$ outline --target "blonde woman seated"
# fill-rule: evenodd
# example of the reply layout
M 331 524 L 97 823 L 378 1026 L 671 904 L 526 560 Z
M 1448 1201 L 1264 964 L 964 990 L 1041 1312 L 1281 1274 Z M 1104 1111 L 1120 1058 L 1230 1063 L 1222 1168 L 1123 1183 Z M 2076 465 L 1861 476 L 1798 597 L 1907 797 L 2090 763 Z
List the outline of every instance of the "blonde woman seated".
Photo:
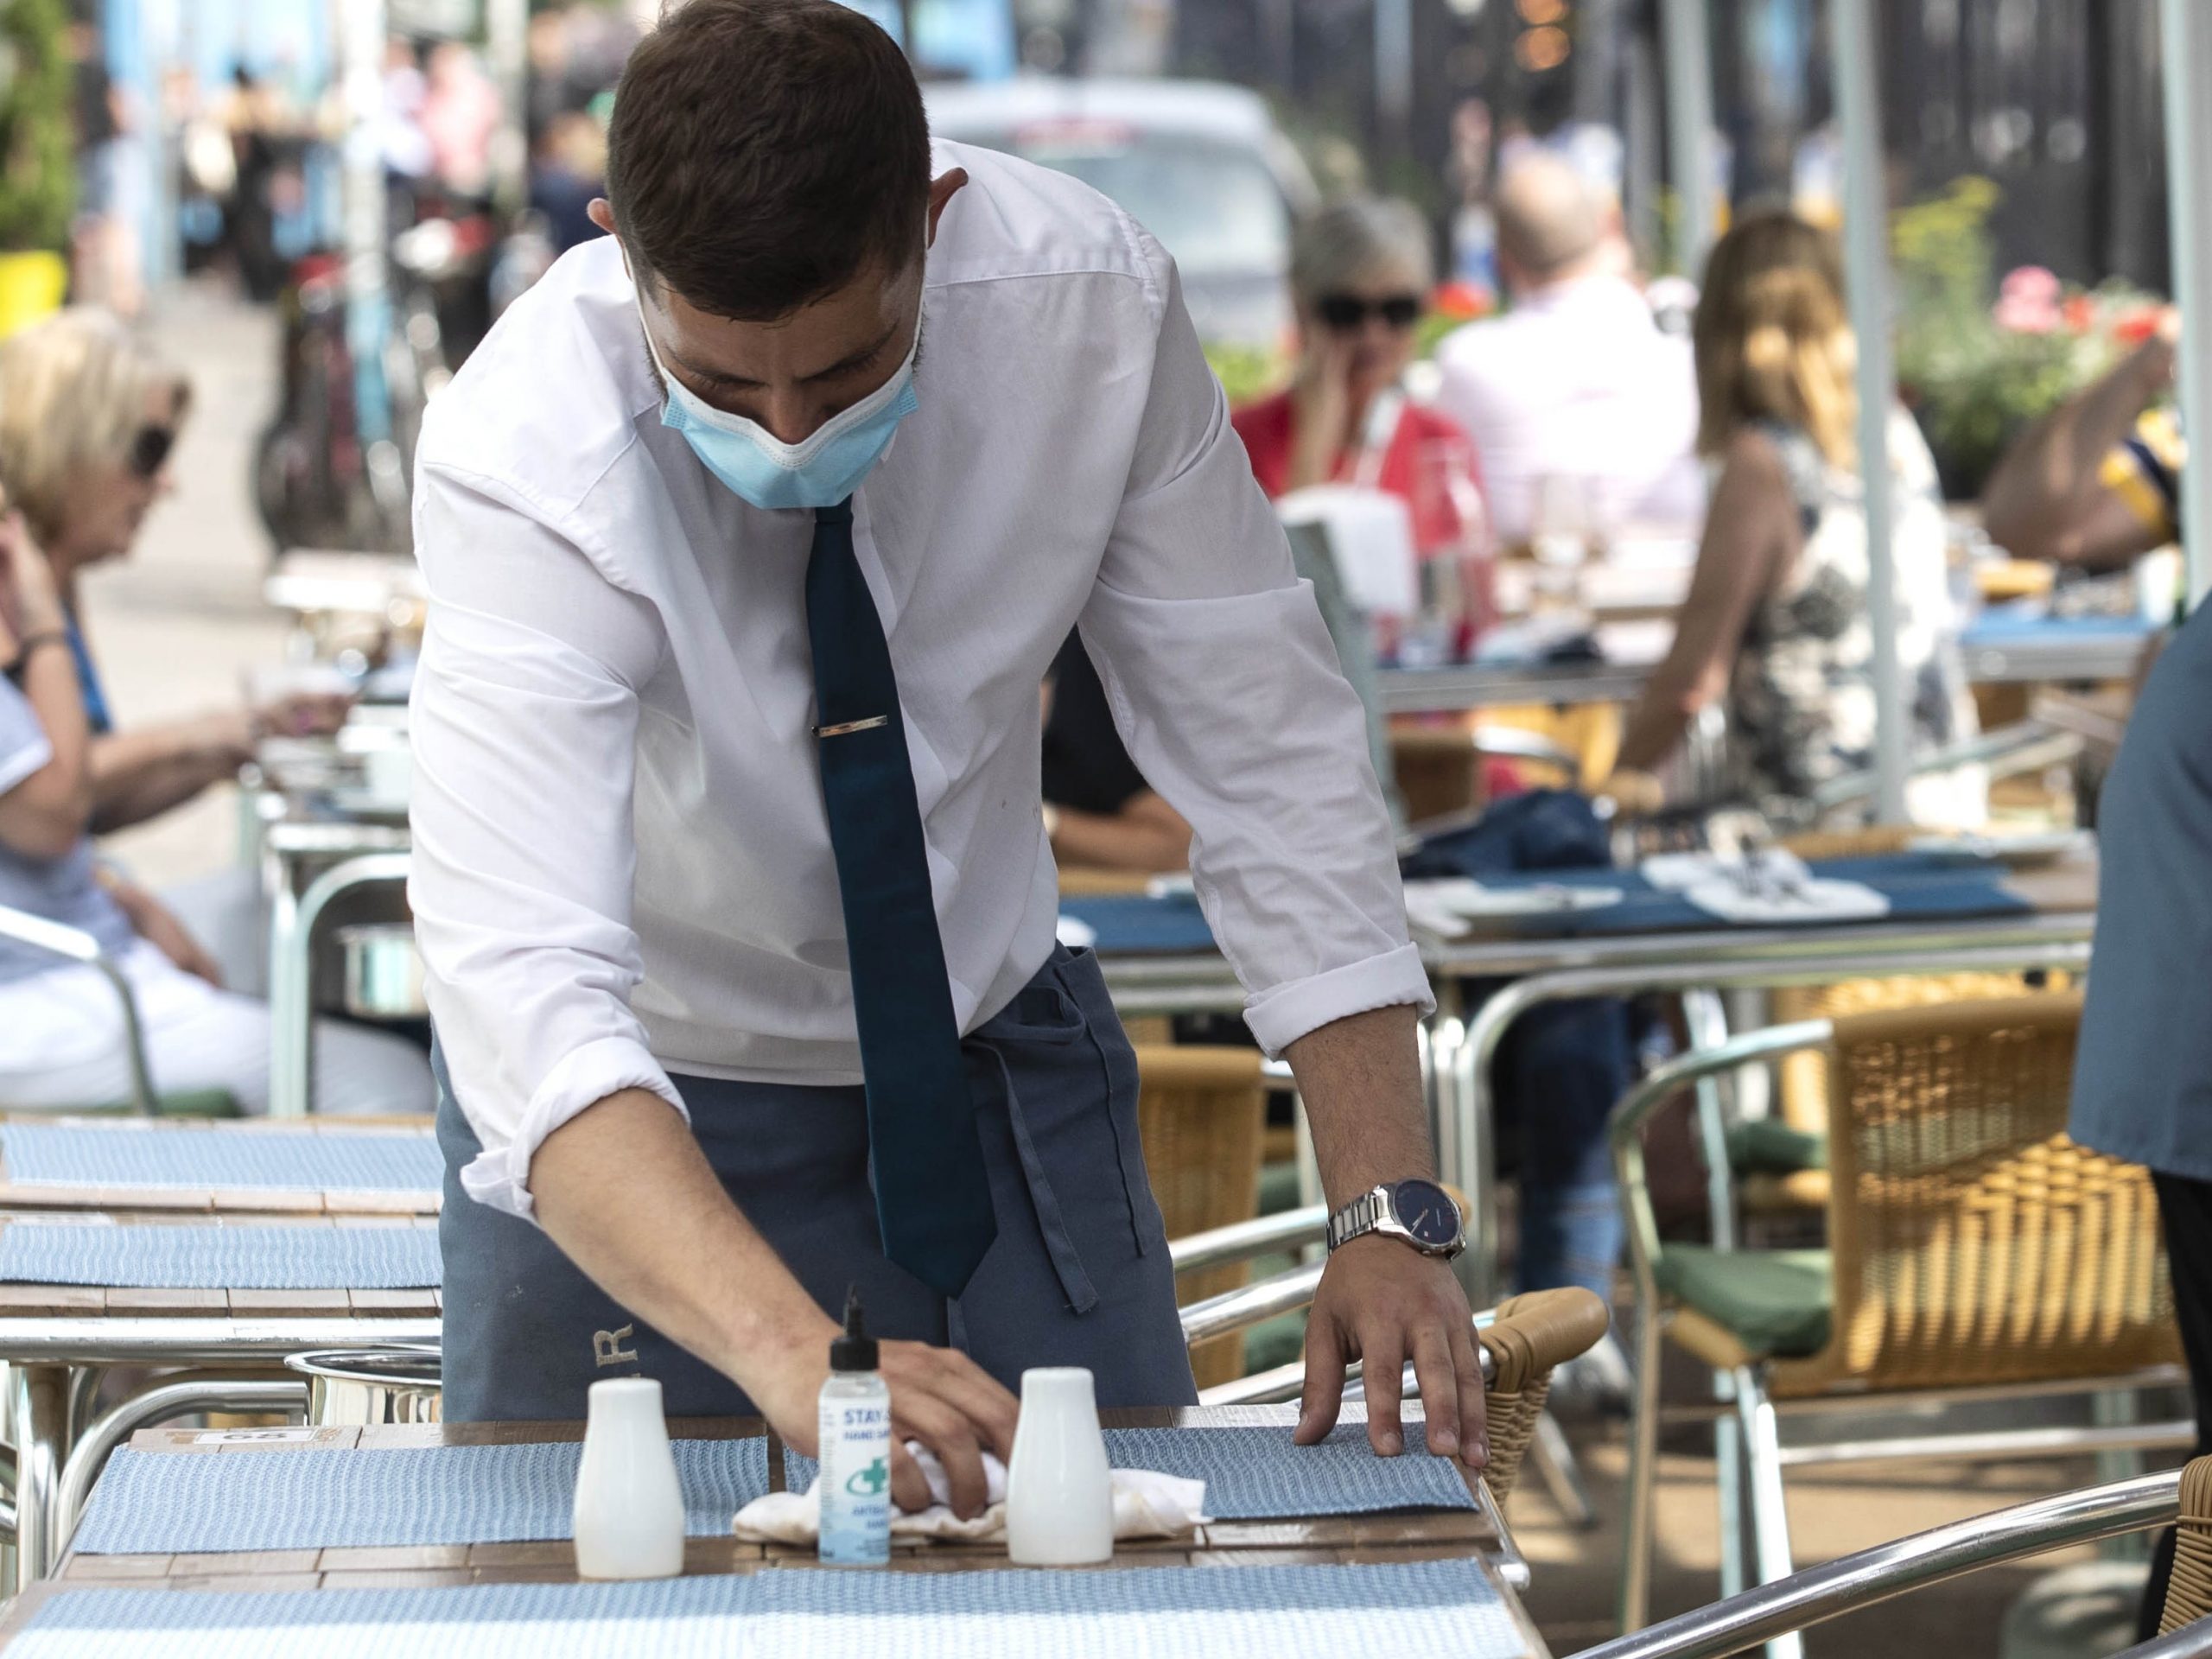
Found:
M 189 385 L 109 313 L 82 308 L 66 311 L 0 343 L 0 480 L 50 562 L 62 606 L 62 622 L 91 734 L 92 829 L 104 834 L 158 817 L 237 775 L 265 732 L 305 736 L 333 730 L 345 719 L 346 699 L 323 695 L 288 696 L 264 708 L 234 708 L 117 728 L 81 620 L 79 586 L 85 571 L 128 558 L 154 505 L 174 487 L 168 463 L 190 407 Z M 236 989 L 254 990 L 262 982 L 264 931 L 255 874 L 234 867 L 168 894 Z
M 0 517 L 0 907 L 88 933 L 122 969 L 138 1007 L 153 1088 L 160 1096 L 223 1090 L 247 1113 L 267 1109 L 271 1023 L 265 1004 L 217 988 L 208 958 L 166 906 L 98 865 L 88 833 L 96 797 L 92 742 L 57 583 L 40 551 L 12 515 Z M 100 1109 L 128 1101 L 130 1087 L 124 1010 L 112 984 L 99 970 L 0 935 L 0 1109 Z M 432 1079 L 423 1052 L 397 1037 L 325 1021 L 316 1039 L 316 1105 L 325 1112 L 428 1112 L 433 1104 Z
M 1618 794 L 1627 800 L 1651 795 L 1649 779 L 1670 760 L 1693 717 L 1716 700 L 1726 704 L 1731 798 L 1752 802 L 1781 821 L 1807 821 L 1819 785 L 1874 765 L 1873 637 L 1867 607 L 1869 563 L 1852 377 L 1856 346 L 1846 319 L 1839 255 L 1830 236 L 1785 212 L 1745 217 L 1713 249 L 1693 334 L 1701 404 L 1700 452 L 1720 464 L 1694 575 L 1672 647 L 1631 711 L 1620 749 Z M 1955 649 L 1955 620 L 1945 576 L 1945 529 L 1932 459 L 1911 417 L 1898 407 L 1888 420 L 1898 655 L 1916 750 L 1971 736 L 1975 720 Z M 1983 815 L 1981 779 L 1955 777 L 1916 780 L 1909 804 L 1917 822 L 1949 825 L 1977 823 Z

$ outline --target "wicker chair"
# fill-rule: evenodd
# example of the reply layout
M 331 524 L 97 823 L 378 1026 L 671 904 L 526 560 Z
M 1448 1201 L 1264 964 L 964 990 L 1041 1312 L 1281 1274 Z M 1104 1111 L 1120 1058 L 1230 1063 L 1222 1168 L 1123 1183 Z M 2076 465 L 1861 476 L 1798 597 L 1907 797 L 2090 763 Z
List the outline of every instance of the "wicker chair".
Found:
M 1585 1287 L 1564 1287 L 1520 1294 L 1498 1304 L 1494 1322 L 1477 1332 L 1478 1342 L 1495 1363 L 1488 1382 L 1486 1425 L 1491 1458 L 1484 1476 L 1500 1503 L 1512 1494 L 1524 1458 L 1535 1437 L 1555 1367 L 1589 1351 L 1606 1334 L 1610 1315 L 1604 1300 Z
M 2212 1617 L 2212 1456 L 2193 1459 L 2182 1471 L 2174 1558 L 2158 1631 L 2163 1636 Z
M 1665 1334 L 1729 1381 L 1750 1463 L 1750 1522 L 1760 1582 L 1790 1571 L 1773 1398 L 2114 1378 L 2178 1360 L 2171 1288 L 2148 1174 L 2072 1143 L 2064 1133 L 2080 997 L 2071 993 L 1893 1010 L 1774 1027 L 1662 1067 L 1626 1097 L 1611 1125 L 1642 1318 L 1622 1615 L 1628 1629 L 1642 1624 L 1648 1573 L 1662 1294 L 1671 1306 Z M 1644 1174 L 1640 1127 L 1676 1088 L 1749 1062 L 1822 1046 L 1829 1051 L 1827 1084 L 1834 1111 L 1826 1251 L 1733 1251 L 1659 1242 Z
M 1827 1064 L 1821 1053 L 1801 1051 L 1779 1061 L 1775 1116 L 1766 1124 L 1742 1124 L 1732 1135 L 1728 1160 L 1742 1182 L 1742 1206 L 1751 1215 L 1825 1210 L 1830 1193 L 1826 1142 L 1829 1128 Z M 1941 975 L 1855 980 L 1823 987 L 1780 988 L 1769 994 L 1770 1023 L 1779 1026 L 1810 1020 L 1833 1020 L 1882 1011 L 2068 991 L 2073 982 L 2065 973 L 2049 973 L 2035 983 L 2024 974 L 1976 971 Z
M 1139 1044 L 1139 1130 L 1152 1186 L 1172 1240 L 1257 1216 L 1264 1103 L 1261 1055 L 1255 1048 Z M 1243 1335 L 1236 1333 L 1203 1342 L 1192 1351 L 1193 1370 L 1200 1388 L 1233 1380 L 1243 1373 Z M 1237 1262 L 1184 1274 L 1179 1284 L 1179 1300 L 1190 1302 L 1241 1286 L 1248 1281 L 1249 1263 Z

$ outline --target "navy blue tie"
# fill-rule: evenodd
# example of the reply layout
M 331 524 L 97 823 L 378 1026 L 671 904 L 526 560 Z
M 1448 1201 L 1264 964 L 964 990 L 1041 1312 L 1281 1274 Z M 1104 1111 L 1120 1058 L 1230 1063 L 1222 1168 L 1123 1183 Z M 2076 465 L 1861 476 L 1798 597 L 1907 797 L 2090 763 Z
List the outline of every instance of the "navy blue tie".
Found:
M 931 892 L 925 845 L 891 658 L 879 614 L 853 553 L 850 500 L 818 511 L 804 590 L 815 675 L 817 753 L 829 830 L 839 880 L 864 1079 L 879 1220 L 888 1259 L 947 1297 L 962 1293 L 997 1230 Z

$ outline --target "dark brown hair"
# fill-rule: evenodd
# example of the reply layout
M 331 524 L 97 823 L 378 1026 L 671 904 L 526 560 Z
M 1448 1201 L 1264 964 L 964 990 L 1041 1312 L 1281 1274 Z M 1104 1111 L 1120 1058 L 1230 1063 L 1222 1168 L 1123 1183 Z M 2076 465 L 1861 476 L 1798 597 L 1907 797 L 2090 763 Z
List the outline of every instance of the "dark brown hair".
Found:
M 835 0 L 683 0 L 634 51 L 620 81 L 608 135 L 607 193 L 632 270 L 658 277 L 692 304 L 715 315 L 749 321 L 775 319 L 846 285 L 868 267 L 901 272 L 922 251 L 930 175 L 929 137 L 918 87 L 904 54 L 880 26 Z

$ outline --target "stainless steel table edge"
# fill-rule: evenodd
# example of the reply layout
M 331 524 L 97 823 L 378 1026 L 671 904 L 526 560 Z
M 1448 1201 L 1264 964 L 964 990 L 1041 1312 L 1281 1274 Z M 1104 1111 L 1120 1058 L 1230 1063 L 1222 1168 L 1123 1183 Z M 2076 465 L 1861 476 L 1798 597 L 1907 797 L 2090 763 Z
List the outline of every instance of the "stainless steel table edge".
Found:
M 70 1407 L 76 1370 L 113 1366 L 261 1366 L 292 1353 L 321 1347 L 437 1343 L 442 1323 L 438 1319 L 318 1317 L 289 1319 L 137 1317 L 87 1318 L 0 1319 L 0 1363 L 6 1365 L 6 1398 L 17 1452 L 16 1592 L 50 1573 L 54 1560 L 52 1518 L 59 1502 L 62 1473 L 81 1424 Z
M 1431 1025 L 1447 1032 L 1449 1041 L 1433 1063 L 1440 1165 L 1474 1203 L 1468 1248 L 1459 1259 L 1462 1280 L 1474 1305 L 1488 1306 L 1495 1300 L 1497 1243 L 1495 1202 L 1495 1126 L 1490 1068 L 1503 1034 L 1522 1015 L 1544 1001 L 1682 990 L 1764 987 L 1980 969 L 2006 971 L 2087 965 L 2094 925 L 2092 912 L 2075 912 L 2031 918 L 1998 918 L 1927 931 L 1903 929 L 1826 929 L 1833 950 L 1810 949 L 1806 930 L 1707 955 L 1682 949 L 1673 959 L 1600 960 L 1519 977 L 1468 1016 L 1462 1014 L 1458 976 L 1439 982 L 1439 1009 Z

